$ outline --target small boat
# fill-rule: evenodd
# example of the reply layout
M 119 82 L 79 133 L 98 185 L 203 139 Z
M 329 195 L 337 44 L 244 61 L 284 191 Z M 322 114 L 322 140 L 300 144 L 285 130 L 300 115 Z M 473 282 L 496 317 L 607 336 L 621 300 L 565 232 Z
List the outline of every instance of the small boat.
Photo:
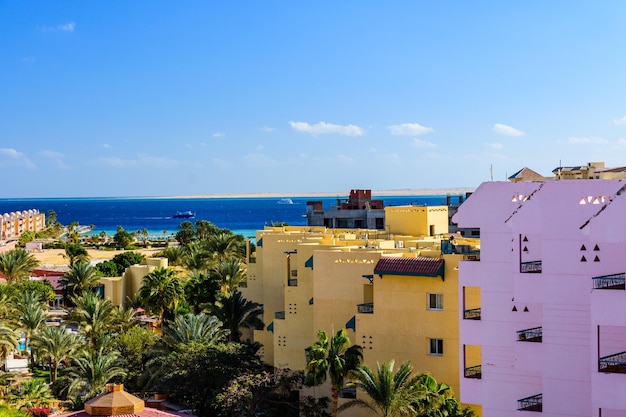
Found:
M 293 200 L 289 198 L 284 198 L 282 199 L 281 199 L 276 203 L 281 204 L 294 204 Z
M 191 218 L 195 218 L 195 213 L 194 213 L 190 211 L 178 211 L 171 217 L 176 218 L 184 218 L 188 219 Z

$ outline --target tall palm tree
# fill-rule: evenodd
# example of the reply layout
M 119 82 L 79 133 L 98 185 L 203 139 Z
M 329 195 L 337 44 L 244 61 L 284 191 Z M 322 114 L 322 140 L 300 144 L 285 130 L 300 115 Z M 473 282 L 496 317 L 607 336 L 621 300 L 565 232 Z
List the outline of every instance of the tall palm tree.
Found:
M 70 300 L 75 297 L 79 296 L 84 292 L 88 290 L 93 290 L 100 282 L 100 277 L 95 268 L 85 261 L 78 261 L 70 267 L 69 271 L 64 274 L 60 281 L 65 290 L 66 297 Z
M 16 331 L 10 328 L 3 324 L 0 324 L 0 365 L 4 365 L 9 354 L 12 351 L 18 346 L 19 340 L 19 336 Z
M 209 265 L 212 259 L 210 254 L 204 247 L 202 242 L 194 241 L 185 246 L 183 261 L 185 267 L 189 270 L 205 270 Z
M 102 347 L 96 351 L 89 349 L 82 351 L 74 360 L 75 365 L 71 367 L 69 372 L 68 377 L 71 382 L 68 388 L 68 394 L 80 393 L 79 394 L 85 393 L 84 399 L 90 399 L 105 391 L 106 384 L 115 378 L 123 378 L 126 374 L 126 370 L 120 366 L 120 353 L 116 350 L 106 352 Z
M 224 295 L 228 296 L 234 292 L 239 286 L 240 282 L 245 281 L 246 275 L 245 265 L 238 259 L 230 258 L 220 262 L 210 270 L 210 277 L 220 283 L 221 291 Z
M 419 375 L 418 385 L 421 395 L 415 405 L 417 413 L 421 417 L 438 417 L 442 416 L 453 417 L 472 417 L 476 414 L 468 407 L 463 408 L 455 397 L 451 387 L 445 383 L 438 383 L 434 377 L 428 373 L 423 373 Z
M 223 261 L 232 258 L 237 258 L 241 259 L 245 253 L 245 244 L 239 236 L 231 233 L 221 232 L 223 233 L 212 234 L 206 241 L 206 247 L 213 257 L 219 261 Z
M 359 399 L 353 399 L 339 407 L 339 411 L 354 407 L 362 407 L 370 410 L 382 417 L 407 416 L 413 416 L 417 414 L 416 405 L 421 398 L 420 381 L 420 375 L 412 376 L 412 365 L 408 362 L 404 362 L 398 369 L 395 374 L 393 373 L 394 361 L 392 360 L 388 363 L 377 363 L 376 372 L 364 365 L 359 366 L 351 375 L 353 379 L 350 383 L 368 395 L 370 401 Z
M 148 308 L 158 314 L 161 321 L 167 313 L 173 313 L 176 309 L 179 302 L 184 296 L 184 291 L 182 283 L 177 277 L 175 271 L 167 268 L 157 268 L 143 278 L 142 286 L 138 292 Z
M 228 334 L 228 330 L 222 327 L 222 323 L 216 316 L 208 316 L 203 313 L 197 314 L 179 315 L 175 317 L 174 321 L 165 326 L 163 330 L 163 342 L 174 350 L 179 345 L 194 342 L 205 345 L 215 345 L 225 340 Z
M 76 322 L 87 338 L 94 347 L 98 346 L 99 339 L 103 337 L 114 317 L 113 314 L 114 307 L 110 300 L 106 299 L 100 299 L 95 293 L 89 292 L 84 292 L 83 294 L 72 299 L 73 302 L 77 308 L 72 312 L 72 320 Z
M 59 327 L 44 327 L 33 338 L 33 345 L 37 351 L 39 357 L 48 358 L 50 362 L 50 382 L 56 381 L 60 363 L 70 358 L 82 344 L 80 336 L 68 331 L 64 325 Z
M 363 358 L 362 347 L 358 345 L 352 345 L 348 337 L 346 329 L 340 329 L 330 340 L 324 330 L 318 331 L 318 340 L 312 345 L 305 349 L 306 359 L 306 385 L 311 386 L 320 385 L 330 377 L 331 386 L 332 414 L 333 417 L 337 417 L 337 408 L 339 395 L 339 391 L 343 388 L 345 379 L 349 374 L 358 368 Z
M 39 261 L 31 254 L 30 254 L 24 249 L 19 248 L 0 253 L 0 271 L 6 278 L 7 282 L 14 282 L 23 279 L 29 278 L 31 271 L 40 265 Z
M 263 329 L 264 324 L 261 318 L 263 313 L 263 307 L 258 303 L 245 299 L 240 291 L 235 291 L 229 296 L 223 296 L 214 303 L 207 305 L 207 309 L 209 313 L 215 316 L 224 323 L 224 328 L 229 329 L 229 341 L 240 342 L 241 334 L 241 328 Z
M 77 262 L 88 262 L 89 258 L 89 255 L 86 249 L 81 245 L 77 243 L 67 243 L 65 246 L 65 251 L 62 255 L 66 259 L 68 259 L 70 267 L 74 266 Z
M 42 302 L 36 293 L 32 292 L 22 292 L 14 302 L 13 306 L 17 314 L 15 321 L 24 334 L 24 349 L 28 353 L 30 345 L 30 339 L 44 324 L 47 318 L 47 308 L 46 304 Z M 31 351 L 29 354 L 31 358 L 31 363 L 34 363 L 34 358 Z

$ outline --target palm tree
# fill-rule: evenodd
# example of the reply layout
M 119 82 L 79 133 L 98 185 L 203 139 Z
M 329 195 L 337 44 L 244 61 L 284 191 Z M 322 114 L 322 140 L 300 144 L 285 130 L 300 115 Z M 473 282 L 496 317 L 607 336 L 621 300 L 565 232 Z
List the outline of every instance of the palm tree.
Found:
M 27 353 L 29 351 L 30 339 L 45 322 L 47 318 L 47 307 L 34 292 L 23 292 L 14 302 L 13 306 L 17 314 L 16 322 L 24 334 L 24 348 Z M 31 363 L 34 364 L 34 358 L 31 352 L 29 354 L 31 358 Z
M 206 246 L 211 255 L 219 261 L 223 261 L 232 258 L 237 258 L 241 259 L 245 253 L 245 244 L 238 235 L 230 233 L 222 232 L 210 236 L 206 242 Z
M 416 416 L 416 404 L 421 397 L 420 382 L 420 376 L 411 376 L 413 366 L 408 362 L 404 362 L 398 369 L 395 374 L 393 373 L 394 361 L 392 360 L 388 363 L 377 363 L 376 372 L 364 365 L 360 366 L 351 374 L 354 380 L 350 383 L 369 395 L 370 401 L 366 401 L 362 399 L 353 399 L 339 407 L 339 412 L 355 406 L 368 409 L 382 417 L 407 416 Z
M 184 297 L 184 290 L 181 281 L 177 278 L 174 270 L 163 268 L 157 268 L 143 278 L 142 286 L 139 291 L 139 294 L 149 308 L 154 310 L 158 315 L 162 321 L 166 313 L 175 312 L 179 301 Z
M 175 317 L 174 321 L 165 326 L 163 330 L 163 342 L 174 350 L 179 344 L 187 344 L 194 342 L 205 345 L 215 345 L 225 340 L 228 334 L 228 330 L 222 327 L 222 323 L 216 316 L 208 316 L 203 313 L 197 314 L 179 315 Z
M 126 370 L 119 366 L 120 358 L 120 353 L 117 351 L 104 351 L 102 347 L 97 351 L 89 349 L 82 351 L 79 356 L 75 359 L 75 365 L 71 367 L 68 376 L 71 382 L 68 388 L 68 394 L 78 393 L 86 399 L 90 399 L 104 391 L 107 383 L 116 378 L 123 378 L 126 374 Z
M 9 402 L 13 404 L 18 409 L 27 409 L 37 407 L 45 407 L 52 403 L 53 397 L 47 384 L 41 379 L 33 379 L 31 380 L 25 380 L 21 381 L 19 387 L 12 388 L 12 392 L 9 398 Z
M 68 259 L 70 267 L 74 266 L 77 262 L 88 262 L 89 259 L 89 255 L 86 249 L 81 245 L 77 243 L 67 243 L 65 246 L 65 253 L 60 255 L 67 259 Z
M 241 292 L 235 291 L 229 296 L 223 296 L 214 303 L 207 305 L 208 312 L 216 317 L 224 323 L 224 327 L 230 331 L 229 336 L 229 341 L 240 342 L 241 334 L 240 328 L 263 329 L 264 324 L 260 317 L 263 315 L 263 308 L 260 304 L 251 301 L 244 298 Z
M 97 272 L 96 269 L 87 262 L 80 260 L 70 267 L 69 271 L 64 274 L 60 281 L 61 285 L 64 287 L 66 296 L 69 300 L 80 295 L 87 290 L 91 290 L 98 286 L 100 282 L 100 277 Z
M 4 365 L 9 354 L 11 352 L 18 346 L 19 340 L 19 336 L 16 331 L 8 327 L 3 324 L 0 324 L 0 365 Z
M 51 365 L 50 378 L 50 382 L 56 382 L 58 370 L 60 363 L 70 358 L 77 349 L 81 346 L 82 342 L 79 336 L 68 331 L 64 325 L 60 327 L 44 327 L 33 339 L 33 344 L 37 351 L 39 356 L 48 358 Z
M 472 417 L 476 414 L 468 407 L 462 408 L 460 404 L 456 398 L 450 386 L 445 383 L 438 383 L 434 377 L 427 373 L 423 373 L 419 375 L 418 385 L 421 395 L 415 405 L 417 413 L 421 417 L 438 417 L 442 416 L 455 417 Z
M 7 282 L 14 282 L 18 280 L 29 278 L 31 270 L 35 269 L 39 265 L 39 261 L 33 256 L 23 249 L 19 248 L 0 253 L 0 271 L 6 278 Z
M 195 241 L 190 243 L 186 246 L 184 251 L 185 253 L 183 258 L 184 266 L 189 270 L 206 270 L 211 260 L 211 256 L 209 252 L 207 252 L 202 243 L 197 241 Z
M 211 278 L 218 281 L 220 283 L 221 291 L 224 295 L 228 296 L 234 292 L 239 287 L 239 283 L 246 280 L 246 274 L 245 265 L 238 259 L 231 258 L 219 262 L 215 267 L 211 268 L 210 273 Z
M 90 340 L 92 346 L 96 347 L 99 343 L 99 339 L 104 335 L 109 325 L 113 319 L 113 314 L 114 307 L 110 300 L 106 299 L 102 300 L 95 293 L 85 292 L 83 294 L 72 299 L 72 302 L 76 305 L 76 309 L 72 312 L 72 318 L 80 327 L 84 333 L 86 338 Z
M 318 340 L 312 345 L 305 350 L 306 358 L 306 385 L 311 386 L 319 385 L 326 381 L 327 377 L 330 376 L 331 388 L 332 410 L 332 416 L 336 417 L 339 393 L 344 384 L 345 377 L 358 368 L 363 358 L 362 347 L 358 345 L 351 345 L 346 329 L 341 329 L 329 340 L 326 332 L 322 330 L 318 331 Z

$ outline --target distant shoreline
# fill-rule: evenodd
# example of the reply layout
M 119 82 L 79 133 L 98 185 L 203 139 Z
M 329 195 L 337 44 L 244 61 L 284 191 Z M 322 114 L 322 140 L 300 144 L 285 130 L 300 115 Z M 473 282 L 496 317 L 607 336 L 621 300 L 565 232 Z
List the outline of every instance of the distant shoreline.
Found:
M 197 198 L 283 198 L 324 197 L 349 197 L 349 190 L 340 192 L 298 192 L 294 193 L 282 192 L 266 192 L 244 193 L 205 194 L 174 196 L 148 197 L 144 198 L 161 198 L 174 199 Z M 372 196 L 375 197 L 416 196 L 464 195 L 469 192 L 475 191 L 475 187 L 458 187 L 456 188 L 442 188 L 420 189 L 405 189 L 383 190 L 372 190 Z

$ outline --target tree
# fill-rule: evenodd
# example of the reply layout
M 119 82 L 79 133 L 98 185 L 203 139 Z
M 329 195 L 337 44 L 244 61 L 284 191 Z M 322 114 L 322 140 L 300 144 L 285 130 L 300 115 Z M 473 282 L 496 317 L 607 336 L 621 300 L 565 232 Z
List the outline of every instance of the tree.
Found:
M 27 409 L 37 407 L 47 406 L 51 403 L 53 398 L 49 388 L 43 379 L 33 379 L 31 380 L 25 380 L 21 381 L 18 387 L 13 387 L 9 398 L 9 402 L 19 409 Z
M 468 407 L 463 408 L 455 397 L 450 386 L 445 383 L 438 383 L 434 377 L 427 373 L 423 373 L 419 375 L 419 387 L 421 395 L 415 406 L 419 417 L 474 417 L 474 412 Z
M 89 262 L 89 255 L 86 249 L 81 245 L 77 243 L 67 243 L 65 246 L 65 252 L 62 256 L 69 261 L 69 265 L 70 267 L 74 266 L 77 262 Z
M 113 238 L 113 241 L 118 248 L 125 248 L 129 246 L 133 242 L 133 238 L 131 234 L 124 229 L 123 227 L 118 225 L 116 232 Z
M 219 291 L 220 291 L 220 286 L 218 282 L 210 277 L 207 273 L 196 270 L 192 270 L 188 275 L 184 285 L 185 298 L 192 308 L 194 312 L 198 313 L 202 310 L 201 306 L 210 304 L 215 302 Z
M 30 339 L 45 322 L 47 317 L 47 307 L 41 300 L 35 292 L 25 292 L 20 294 L 18 298 L 14 302 L 14 307 L 17 313 L 17 317 L 16 321 L 19 327 L 24 332 L 24 348 L 27 353 L 29 351 L 30 343 Z M 34 366 L 34 358 L 31 351 L 29 354 L 31 358 L 31 362 Z
M 42 302 L 46 303 L 55 299 L 55 293 L 54 288 L 49 280 L 45 279 L 40 280 L 33 280 L 35 281 L 25 280 L 19 281 L 11 285 L 13 286 L 13 290 L 18 294 L 28 292 L 35 293 L 36 295 Z
M 91 291 L 100 284 L 100 277 L 94 267 L 93 267 L 87 262 L 83 261 L 79 261 L 70 267 L 69 271 L 64 274 L 60 281 L 65 290 L 65 295 L 69 301 L 87 291 Z
M 5 277 L 8 282 L 14 282 L 20 280 L 29 278 L 31 271 L 39 266 L 39 261 L 33 256 L 23 249 L 19 248 L 0 253 L 0 271 Z
M 377 363 L 376 372 L 364 365 L 359 366 L 352 374 L 353 379 L 351 384 L 368 395 L 370 401 L 359 399 L 353 399 L 343 404 L 338 411 L 342 411 L 355 406 L 369 409 L 381 417 L 408 416 L 416 415 L 416 404 L 421 399 L 420 382 L 420 375 L 412 376 L 412 365 L 408 362 L 404 362 L 398 369 L 395 374 L 393 373 L 394 361 L 392 360 L 388 363 Z
M 192 223 L 188 221 L 184 221 L 179 224 L 179 230 L 175 236 L 176 240 L 182 245 L 185 246 L 191 243 L 195 238 L 195 233 L 194 228 Z
M 362 347 L 358 345 L 351 345 L 346 329 L 341 329 L 329 340 L 326 332 L 322 330 L 318 331 L 318 340 L 312 345 L 305 349 L 306 359 L 306 385 L 311 386 L 319 385 L 324 382 L 330 377 L 331 387 L 332 411 L 332 417 L 336 417 L 339 394 L 339 392 L 344 385 L 344 381 L 347 375 L 358 368 L 363 358 Z
M 19 336 L 16 331 L 8 327 L 3 324 L 0 324 L 0 365 L 4 365 L 9 354 L 11 352 L 18 346 Z
M 84 399 L 90 399 L 105 391 L 106 384 L 116 378 L 121 378 L 125 376 L 126 372 L 120 365 L 120 353 L 117 351 L 105 351 L 101 346 L 97 351 L 89 349 L 82 351 L 79 356 L 75 359 L 75 365 L 71 367 L 69 372 L 68 377 L 71 382 L 68 388 L 69 395 L 76 393 L 85 393 Z
M 124 382 L 129 392 L 136 392 L 141 389 L 140 382 L 140 377 L 144 374 L 149 356 L 155 347 L 159 338 L 153 331 L 143 326 L 135 326 L 119 333 L 114 342 L 115 349 L 119 351 L 124 361 L 124 366 L 127 370 L 127 376 Z
M 240 342 L 241 334 L 240 328 L 251 328 L 259 330 L 263 329 L 264 324 L 261 318 L 263 313 L 263 309 L 261 305 L 244 298 L 241 292 L 235 291 L 229 296 L 222 296 L 214 303 L 207 306 L 209 313 L 215 316 L 224 323 L 224 328 L 229 329 L 229 341 Z
M 172 349 L 176 349 L 179 344 L 188 344 L 192 342 L 208 346 L 215 345 L 225 340 L 228 334 L 228 330 L 222 328 L 222 323 L 216 316 L 208 316 L 203 313 L 198 314 L 189 314 L 185 316 L 181 315 L 176 316 L 173 322 L 167 324 L 163 329 L 163 342 Z
M 246 279 L 246 273 L 245 266 L 239 259 L 230 258 L 220 262 L 210 270 L 210 274 L 211 278 L 217 281 L 220 285 L 221 292 L 225 295 L 228 296 L 238 289 L 240 283 Z
M 57 215 L 55 211 L 51 209 L 49 210 L 48 211 L 48 215 L 46 219 L 46 223 L 48 227 L 55 225 L 57 222 Z
M 222 233 L 214 234 L 210 236 L 206 243 L 207 248 L 214 258 L 220 261 L 232 258 L 243 258 L 245 254 L 245 243 L 243 240 L 241 235 L 236 235 L 231 233 L 223 232 Z
M 158 314 L 160 320 L 163 320 L 166 314 L 172 314 L 176 309 L 180 300 L 184 295 L 183 285 L 176 275 L 175 271 L 165 268 L 157 268 L 143 278 L 142 286 L 139 291 L 139 294 L 144 301 L 147 307 Z
M 188 244 L 185 248 L 185 254 L 183 258 L 184 265 L 187 269 L 192 270 L 205 270 L 208 266 L 211 260 L 210 254 L 204 248 L 201 242 L 195 241 Z
M 72 320 L 76 322 L 84 333 L 86 338 L 90 341 L 91 345 L 96 348 L 100 345 L 99 341 L 106 333 L 113 318 L 113 305 L 110 300 L 106 299 L 102 300 L 95 293 L 89 292 L 84 292 L 71 300 L 77 308 L 72 312 Z
M 33 344 L 37 351 L 38 355 L 49 359 L 51 365 L 50 370 L 50 382 L 56 382 L 58 370 L 60 363 L 70 358 L 83 342 L 79 336 L 68 331 L 64 325 L 59 327 L 44 327 L 33 339 Z

